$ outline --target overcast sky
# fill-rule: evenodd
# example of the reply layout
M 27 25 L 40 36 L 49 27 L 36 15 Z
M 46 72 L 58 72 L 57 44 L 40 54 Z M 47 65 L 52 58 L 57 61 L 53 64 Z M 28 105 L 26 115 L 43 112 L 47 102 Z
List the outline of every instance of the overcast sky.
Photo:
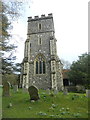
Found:
M 48 13 L 53 13 L 54 24 L 55 30 L 55 36 L 57 40 L 57 53 L 60 58 L 70 62 L 77 60 L 79 55 L 80 55 L 88 51 L 88 0 L 30 0 L 32 1 L 28 0 L 28 4 L 22 18 L 15 22 L 14 23 L 14 27 L 12 32 L 15 36 L 14 38 L 18 44 L 17 54 L 17 62 L 21 62 L 24 56 L 24 43 L 27 38 L 27 17 L 31 16 L 33 17 L 37 15 L 41 16 L 41 14 L 45 14 L 47 17 Z M 22 39 L 21 41 L 19 40 Z

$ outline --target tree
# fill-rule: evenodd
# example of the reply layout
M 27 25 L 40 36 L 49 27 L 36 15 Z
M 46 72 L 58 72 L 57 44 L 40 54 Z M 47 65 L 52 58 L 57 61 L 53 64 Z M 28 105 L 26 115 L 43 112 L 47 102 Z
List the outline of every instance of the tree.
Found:
M 61 61 L 63 65 L 64 69 L 70 69 L 71 63 L 68 61 L 63 60 L 65 59 L 61 59 Z
M 0 28 L 3 28 L 1 29 L 0 30 L 0 61 L 2 64 L 2 65 L 0 64 L 0 74 L 2 74 L 2 80 L 6 80 L 7 76 L 9 77 L 11 76 L 15 76 L 15 73 L 16 75 L 19 71 L 20 73 L 20 64 L 18 65 L 17 63 L 15 66 L 14 62 L 16 58 L 12 53 L 12 51 L 16 49 L 17 48 L 14 44 L 10 44 L 10 38 L 12 37 L 9 31 L 11 29 L 13 29 L 12 24 L 11 24 L 14 19 L 15 21 L 17 17 L 17 20 L 20 15 L 20 7 L 22 6 L 23 2 L 9 0 L 10 1 L 2 2 L 4 1 L 0 1 Z
M 2 21 L 1 26 L 2 24 L 2 29 L 0 29 L 0 37 L 1 39 L 0 44 L 1 48 L 0 55 L 1 53 L 0 59 L 2 59 L 2 65 L 0 69 L 2 73 L 2 74 L 9 73 L 9 74 L 12 73 L 12 65 L 13 65 L 11 60 L 15 60 L 15 56 L 11 56 L 11 53 L 9 56 L 9 57 L 4 56 L 7 55 L 5 54 L 9 52 L 9 54 L 14 48 L 15 50 L 16 46 L 11 44 L 8 44 L 10 36 L 9 32 L 7 31 L 10 29 L 11 23 L 9 21 L 8 17 L 6 13 L 6 11 L 8 7 L 8 6 L 4 4 L 4 3 L 0 1 L 0 21 Z
M 13 81 L 13 77 L 9 77 L 11 76 L 15 76 L 15 73 L 17 77 L 17 74 L 20 74 L 20 65 L 19 63 L 15 64 L 14 61 L 15 63 L 16 58 L 13 54 L 13 51 L 18 47 L 14 44 L 10 44 L 10 40 L 14 40 L 13 39 L 9 39 L 12 37 L 9 30 L 12 30 L 13 28 L 12 24 L 13 22 L 14 21 L 19 19 L 19 17 L 21 17 L 24 10 L 25 10 L 25 6 L 28 2 L 28 0 L 23 1 L 23 0 L 22 1 L 14 0 L 16 1 L 10 0 L 6 1 L 0 1 L 0 28 L 3 28 L 1 29 L 0 30 L 0 51 L 1 49 L 0 54 L 0 61 L 2 64 L 2 65 L 0 64 L 0 74 L 2 74 L 2 80 L 6 80 L 7 76 L 9 80 L 10 79 L 12 78 Z
M 74 61 L 71 66 L 70 69 L 70 71 L 68 75 L 71 82 L 75 85 L 83 85 L 87 87 L 88 87 L 88 86 L 90 83 L 90 75 L 88 74 L 90 63 L 90 55 L 86 53 L 82 54 L 80 57 L 79 55 L 79 60 L 75 61 L 77 62 Z
M 13 29 L 12 22 L 19 19 L 19 18 L 25 9 L 24 8 L 26 3 L 27 5 L 27 0 L 26 1 L 22 1 L 14 0 L 16 1 L 9 0 L 7 1 L 0 1 L 0 21 L 1 21 L 0 25 L 2 29 L 0 29 L 0 39 L 1 37 L 0 45 L 1 49 L 0 54 L 0 59 L 2 59 L 2 70 L 1 70 L 3 74 L 6 73 L 10 73 L 11 71 L 11 74 L 14 66 L 15 69 L 15 65 L 13 66 L 13 64 L 15 60 L 16 57 L 13 55 L 13 51 L 18 47 L 14 45 L 16 44 L 10 44 L 10 40 L 14 40 L 13 39 L 9 39 L 12 37 L 9 30 L 12 30 Z

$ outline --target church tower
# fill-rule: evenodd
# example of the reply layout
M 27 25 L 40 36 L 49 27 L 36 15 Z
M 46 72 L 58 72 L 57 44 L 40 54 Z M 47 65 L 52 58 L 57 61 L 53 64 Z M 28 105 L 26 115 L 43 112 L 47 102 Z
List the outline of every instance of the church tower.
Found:
M 40 16 L 42 17 L 35 16 L 34 18 L 30 17 L 28 17 L 28 28 L 27 39 L 25 42 L 24 56 L 23 65 L 22 83 L 22 87 L 28 88 L 29 86 L 34 85 L 38 87 L 40 89 L 56 89 L 61 90 L 63 87 L 62 69 L 62 65 L 60 60 L 57 55 L 56 41 L 57 41 L 55 37 L 55 32 L 54 27 L 53 16 L 52 14 L 48 14 L 48 16 L 42 15 Z

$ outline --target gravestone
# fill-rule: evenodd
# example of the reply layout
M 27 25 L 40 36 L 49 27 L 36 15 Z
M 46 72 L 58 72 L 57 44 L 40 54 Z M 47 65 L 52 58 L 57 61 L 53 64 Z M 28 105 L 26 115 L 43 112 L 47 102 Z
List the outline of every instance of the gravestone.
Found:
M 50 93 L 50 89 L 47 89 L 46 92 L 49 96 Z
M 56 89 L 54 89 L 54 94 L 58 94 L 58 90 Z
M 18 92 L 18 85 L 14 85 L 13 88 L 14 88 L 14 92 Z
M 5 81 L 3 85 L 3 96 L 10 96 L 10 83 L 6 81 Z
M 29 94 L 30 96 L 30 100 L 35 100 L 36 102 L 39 98 L 38 90 L 37 87 L 33 86 L 30 86 L 28 89 Z
M 90 98 L 90 89 L 87 89 L 86 92 L 86 97 L 89 98 Z
M 68 89 L 66 88 L 63 90 L 63 94 L 66 95 L 68 94 Z

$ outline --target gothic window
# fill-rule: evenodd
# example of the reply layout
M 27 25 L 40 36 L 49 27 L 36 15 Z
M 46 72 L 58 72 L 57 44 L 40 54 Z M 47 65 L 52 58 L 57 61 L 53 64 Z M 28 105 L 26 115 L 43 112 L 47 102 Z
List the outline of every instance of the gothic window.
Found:
M 45 64 L 45 60 L 43 55 L 38 55 L 35 60 L 35 74 L 45 74 L 46 73 L 46 69 L 45 66 L 46 68 Z

